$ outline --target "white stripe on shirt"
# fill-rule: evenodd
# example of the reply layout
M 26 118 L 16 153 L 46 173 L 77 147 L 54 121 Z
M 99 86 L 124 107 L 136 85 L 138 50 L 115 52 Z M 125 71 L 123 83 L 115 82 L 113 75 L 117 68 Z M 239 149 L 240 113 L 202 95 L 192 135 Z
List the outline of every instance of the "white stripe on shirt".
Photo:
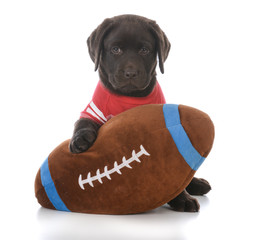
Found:
M 103 113 L 101 112 L 93 102 L 92 100 L 90 103 L 90 105 L 91 107 L 96 114 L 102 119 L 106 122 L 107 120 Z
M 103 120 L 96 114 L 91 110 L 92 109 L 88 107 L 86 110 L 86 112 L 87 112 L 93 116 L 93 117 L 97 118 L 100 122 L 105 123 L 105 121 Z

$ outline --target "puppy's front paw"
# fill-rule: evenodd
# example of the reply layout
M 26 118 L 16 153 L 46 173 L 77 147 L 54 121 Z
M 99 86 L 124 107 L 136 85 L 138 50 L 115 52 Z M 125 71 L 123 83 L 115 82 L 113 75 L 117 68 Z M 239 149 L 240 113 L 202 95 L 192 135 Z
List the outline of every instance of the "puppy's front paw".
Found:
M 79 130 L 75 133 L 70 141 L 69 148 L 71 153 L 80 153 L 85 151 L 90 147 L 92 146 L 97 137 L 97 134 L 95 130 L 87 128 L 84 128 Z

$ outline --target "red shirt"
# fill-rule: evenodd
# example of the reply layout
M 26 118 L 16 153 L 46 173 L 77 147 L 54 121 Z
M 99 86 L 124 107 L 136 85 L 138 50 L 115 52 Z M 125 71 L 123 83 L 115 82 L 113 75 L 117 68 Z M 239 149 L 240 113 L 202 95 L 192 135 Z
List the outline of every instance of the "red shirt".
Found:
M 157 81 L 152 92 L 148 96 L 144 97 L 131 97 L 119 95 L 112 93 L 107 89 L 103 85 L 99 80 L 91 101 L 87 106 L 81 113 L 80 118 L 89 118 L 93 120 L 102 125 L 103 124 L 112 117 L 122 112 L 140 105 L 151 104 L 166 104 L 165 99 L 162 91 L 160 86 Z

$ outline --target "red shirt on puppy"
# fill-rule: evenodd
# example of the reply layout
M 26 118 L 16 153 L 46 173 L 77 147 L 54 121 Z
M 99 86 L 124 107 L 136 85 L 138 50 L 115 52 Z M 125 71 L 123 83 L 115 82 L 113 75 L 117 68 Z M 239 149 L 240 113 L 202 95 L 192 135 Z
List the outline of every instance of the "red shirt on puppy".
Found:
M 101 125 L 108 121 L 112 117 L 120 113 L 137 106 L 148 104 L 165 104 L 166 102 L 162 91 L 160 86 L 157 81 L 156 84 L 152 92 L 148 96 L 144 97 L 131 97 L 119 95 L 112 93 L 106 88 L 103 85 L 99 80 L 91 101 L 87 106 L 81 113 L 80 118 L 89 118 L 95 121 Z

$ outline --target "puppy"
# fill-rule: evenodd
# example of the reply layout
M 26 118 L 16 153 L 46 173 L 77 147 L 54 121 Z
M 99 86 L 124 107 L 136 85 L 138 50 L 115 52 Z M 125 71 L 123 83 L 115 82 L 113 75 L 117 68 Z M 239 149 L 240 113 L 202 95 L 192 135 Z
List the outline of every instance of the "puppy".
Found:
M 165 34 L 155 22 L 146 18 L 134 15 L 122 15 L 116 17 L 105 19 L 102 24 L 97 27 L 90 36 L 87 41 L 90 56 L 95 65 L 95 70 L 99 70 L 100 79 L 93 96 L 92 100 L 81 114 L 81 118 L 75 124 L 74 132 L 70 142 L 69 148 L 72 153 L 80 153 L 86 151 L 94 142 L 97 136 L 97 132 L 101 125 L 113 116 L 134 107 L 145 104 L 165 104 L 165 99 L 159 84 L 156 79 L 157 56 L 161 73 L 164 73 L 164 63 L 167 58 L 171 45 Z M 190 196 L 188 193 L 202 195 L 206 193 L 210 190 L 210 185 L 206 180 L 194 178 L 187 189 L 168 204 L 175 210 L 193 212 L 199 210 L 199 205 L 196 199 Z

